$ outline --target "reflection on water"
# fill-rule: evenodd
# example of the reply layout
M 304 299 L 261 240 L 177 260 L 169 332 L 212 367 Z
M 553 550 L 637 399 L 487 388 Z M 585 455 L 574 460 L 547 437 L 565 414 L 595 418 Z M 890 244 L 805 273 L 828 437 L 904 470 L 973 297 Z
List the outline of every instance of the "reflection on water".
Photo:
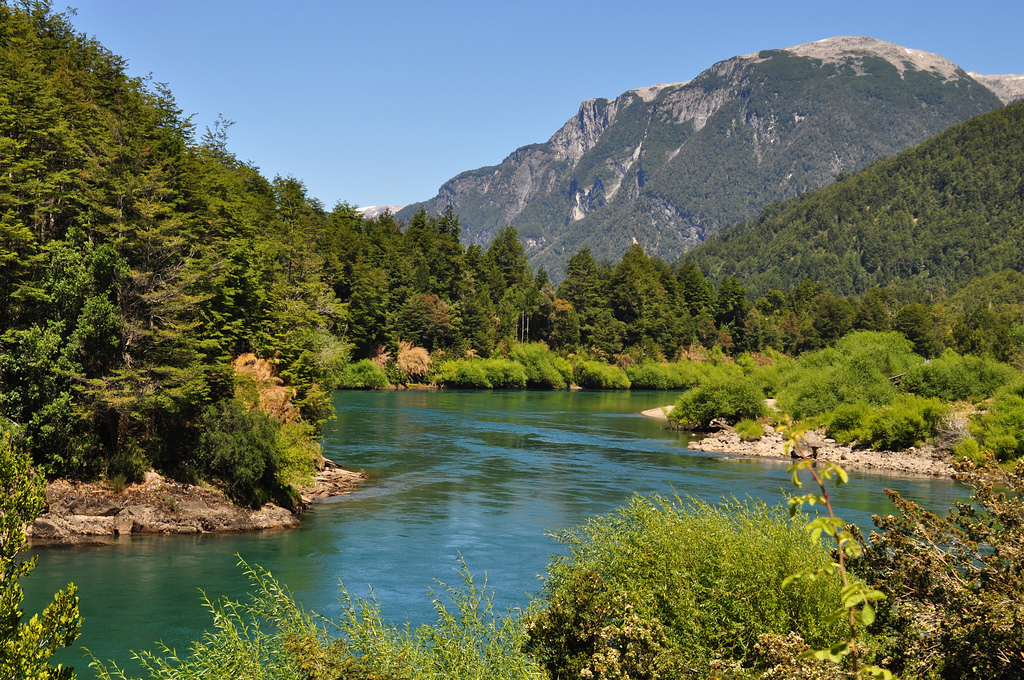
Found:
M 242 535 L 183 537 L 137 537 L 118 541 L 111 547 L 42 550 L 38 569 L 26 581 L 26 611 L 37 612 L 51 594 L 71 579 L 79 586 L 85 623 L 81 643 L 101 658 L 128 662 L 130 649 L 154 649 L 158 640 L 181 651 L 209 625 L 199 596 L 244 598 L 246 585 L 236 555 L 271 570 L 308 607 L 329 616 L 337 612 L 337 582 L 342 579 L 353 594 L 368 595 L 370 583 L 386 615 L 395 621 L 416 623 L 433 618 L 427 590 L 436 579 L 453 580 L 460 552 L 474 574 L 486 573 L 501 608 L 528 602 L 529 593 L 537 592 L 548 556 L 559 548 L 544 532 L 578 523 L 585 517 L 614 510 L 635 493 L 676 493 L 709 499 L 752 496 L 779 503 L 791 486 L 784 461 L 739 458 L 686 450 L 686 436 L 664 428 L 664 422 L 638 416 L 641 410 L 669 403 L 675 396 L 664 392 L 386 392 L 336 393 L 337 418 L 325 430 L 324 455 L 351 468 L 366 470 L 372 482 L 355 494 L 319 503 L 304 515 L 301 530 Z M 881 489 L 890 487 L 940 513 L 968 493 L 952 481 L 851 472 L 851 481 L 835 498 L 841 516 L 867 527 L 871 515 L 891 509 Z M 78 650 L 62 653 L 59 660 L 86 669 Z

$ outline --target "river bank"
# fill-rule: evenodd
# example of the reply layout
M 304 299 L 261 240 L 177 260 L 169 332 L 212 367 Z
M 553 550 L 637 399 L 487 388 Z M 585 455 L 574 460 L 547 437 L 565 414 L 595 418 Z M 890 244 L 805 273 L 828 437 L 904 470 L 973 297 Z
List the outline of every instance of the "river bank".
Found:
M 914 447 L 903 452 L 869 450 L 840 445 L 819 433 L 808 433 L 806 451 L 808 456 L 819 461 L 832 461 L 846 468 L 859 468 L 884 470 L 906 474 L 952 477 L 954 473 L 949 457 L 928 446 L 918 448 Z M 745 441 L 733 431 L 725 429 L 689 443 L 687 447 L 693 450 L 722 453 L 741 456 L 790 459 L 790 455 L 785 450 L 785 439 L 770 426 L 766 426 L 764 436 L 757 440 Z M 642 415 L 653 418 L 666 420 L 673 407 L 668 406 L 643 411 Z
M 298 514 L 318 499 L 350 493 L 367 479 L 365 473 L 347 470 L 326 459 L 312 486 L 301 489 L 301 503 L 294 511 L 268 503 L 258 510 L 236 506 L 222 491 L 170 480 L 151 470 L 142 482 L 126 485 L 119 493 L 103 484 L 72 481 L 60 479 L 49 483 L 46 490 L 47 511 L 25 529 L 33 545 L 44 546 L 101 545 L 121 537 L 137 534 L 194 534 L 263 531 L 295 528 L 300 525 Z

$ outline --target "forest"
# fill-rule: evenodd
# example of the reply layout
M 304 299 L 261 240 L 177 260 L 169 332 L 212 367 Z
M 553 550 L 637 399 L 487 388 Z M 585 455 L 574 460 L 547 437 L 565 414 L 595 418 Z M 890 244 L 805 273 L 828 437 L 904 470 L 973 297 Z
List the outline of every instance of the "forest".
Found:
M 774 207 L 744 228 L 779 232 L 788 214 L 839 247 L 844 241 L 826 223 L 888 226 L 863 214 L 922 228 L 901 233 L 909 248 L 882 247 L 914 260 L 904 268 L 880 265 L 866 278 L 855 268 L 875 257 L 864 247 L 835 261 L 807 252 L 783 258 L 771 275 L 749 268 L 762 255 L 730 255 L 714 244 L 670 265 L 633 246 L 616 262 L 596 261 L 586 249 L 573 255 L 561 282 L 531 270 L 515 228 L 505 227 L 488 247 L 462 245 L 456 211 L 433 218 L 421 210 L 404 225 L 389 214 L 366 220 L 348 203 L 327 209 L 291 177 L 268 178 L 229 151 L 227 119 L 200 134 L 163 84 L 127 76 L 124 60 L 74 30 L 69 17 L 40 2 L 0 3 L 0 389 L 3 495 L 1 669 L 26 647 L 50 649 L 75 638 L 74 590 L 61 592 L 50 617 L 19 624 L 21 524 L 40 510 L 42 479 L 57 476 L 125 484 L 154 468 L 175 479 L 221 486 L 241 505 L 292 504 L 321 457 L 317 441 L 334 389 L 391 387 L 670 389 L 682 391 L 675 416 L 683 427 L 707 428 L 715 418 L 779 424 L 784 416 L 763 410 L 769 396 L 790 416 L 841 440 L 896 450 L 937 438 L 964 464 L 992 464 L 1014 494 L 995 496 L 990 483 L 974 477 L 982 516 L 964 507 L 946 524 L 905 503 L 897 506 L 918 523 L 887 518 L 884 536 L 850 559 L 865 579 L 895 583 L 877 618 L 852 625 L 856 658 L 881 660 L 910 677 L 1014 677 L 1024 663 L 1020 642 L 1020 465 L 1024 444 L 1024 283 L 1016 247 L 1021 185 L 1022 104 L 984 115 L 921 147 L 812 194 Z M 694 666 L 710 677 L 748 677 L 755 654 L 785 656 L 776 677 L 834 677 L 819 668 L 789 668 L 805 645 L 832 646 L 848 632 L 824 615 L 846 596 L 823 582 L 770 602 L 733 606 L 729 582 L 699 596 L 722 610 L 715 627 L 681 605 L 699 586 L 622 570 L 627 561 L 652 562 L 659 542 L 720 529 L 722 545 L 747 550 L 735 560 L 752 568 L 764 562 L 757 546 L 793 545 L 774 576 L 812 562 L 827 570 L 832 552 L 782 537 L 801 528 L 767 508 L 705 506 L 665 499 L 644 501 L 564 536 L 572 557 L 552 565 L 544 602 L 524 618 L 493 620 L 473 583 L 454 591 L 456 612 L 440 609 L 438 625 L 414 636 L 380 623 L 370 603 L 355 607 L 345 633 L 333 639 L 257 567 L 249 574 L 261 594 L 250 611 L 274 623 L 257 665 L 285 664 L 265 677 L 328 678 L 452 677 L 456 656 L 471 665 L 460 677 L 540 677 L 687 677 Z M 260 385 L 236 368 L 240 356 L 262 360 L 288 393 L 289 408 L 273 416 L 260 406 Z M 225 656 L 197 661 L 192 675 L 154 669 L 155 677 L 204 677 L 201 663 L 228 668 L 237 608 L 220 619 Z M 670 576 L 717 571 L 711 547 L 706 556 L 675 554 Z M 980 244 L 966 249 L 923 228 L 938 223 L 968 228 Z M 939 180 L 929 162 L 949 149 L 981 149 L 980 139 L 995 139 L 984 158 L 942 160 Z M 941 640 L 914 638 L 922 620 L 943 630 Z M 883 175 L 900 185 L 898 206 L 881 187 Z M 869 203 L 844 213 L 848 196 Z M 67 677 L 47 669 L 25 677 Z M 985 653 L 962 658 L 966 646 Z

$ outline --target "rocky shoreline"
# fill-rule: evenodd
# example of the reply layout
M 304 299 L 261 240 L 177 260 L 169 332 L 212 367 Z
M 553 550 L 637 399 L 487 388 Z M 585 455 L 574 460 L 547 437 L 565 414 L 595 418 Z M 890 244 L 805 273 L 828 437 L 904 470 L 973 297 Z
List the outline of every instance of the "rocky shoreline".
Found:
M 296 528 L 301 523 L 296 515 L 318 499 L 350 493 L 367 479 L 365 473 L 347 470 L 326 459 L 313 485 L 301 491 L 302 504 L 293 511 L 268 503 L 258 510 L 238 507 L 221 491 L 169 480 L 154 472 L 149 472 L 141 483 L 128 485 L 118 493 L 102 485 L 57 479 L 48 485 L 46 491 L 47 511 L 25 529 L 34 546 L 103 545 L 119 537 L 142 534 L 193 534 L 259 531 Z
M 808 457 L 818 461 L 832 461 L 848 469 L 865 468 L 890 471 L 905 474 L 952 477 L 954 472 L 948 456 L 939 453 L 930 447 L 912 448 L 904 452 L 859 450 L 837 444 L 834 440 L 822 437 L 818 434 L 808 433 L 805 452 Z M 689 443 L 687 447 L 693 450 L 757 457 L 790 459 L 784 448 L 785 439 L 770 426 L 766 426 L 764 436 L 758 440 L 745 441 L 735 432 L 724 430 Z
M 936 451 L 931 447 L 914 448 L 901 452 L 868 450 L 839 445 L 832 439 L 826 438 L 819 432 L 807 434 L 807 454 L 816 460 L 836 462 L 846 468 L 868 468 L 906 474 L 953 477 L 954 471 L 949 456 Z M 728 428 L 689 443 L 687 447 L 693 450 L 756 457 L 790 459 L 784 448 L 785 439 L 769 426 L 765 426 L 765 436 L 757 440 L 745 441 L 737 434 Z M 643 416 L 666 420 L 674 406 L 667 406 L 641 411 Z

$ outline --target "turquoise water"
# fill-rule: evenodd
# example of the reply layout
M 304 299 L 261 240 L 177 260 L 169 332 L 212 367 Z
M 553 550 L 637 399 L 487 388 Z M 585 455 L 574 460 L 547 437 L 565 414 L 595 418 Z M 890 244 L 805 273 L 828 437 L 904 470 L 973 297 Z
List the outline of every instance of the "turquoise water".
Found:
M 664 422 L 642 417 L 638 411 L 672 402 L 674 395 L 654 392 L 392 391 L 338 393 L 334 398 L 339 417 L 325 428 L 324 454 L 350 468 L 364 469 L 372 481 L 356 493 L 313 505 L 299 530 L 240 535 L 184 537 L 138 537 L 116 541 L 113 546 L 39 550 L 39 567 L 25 582 L 27 612 L 39 612 L 47 597 L 71 580 L 78 584 L 85 627 L 79 642 L 102 659 L 113 659 L 133 669 L 129 650 L 156 649 L 158 641 L 182 651 L 209 626 L 200 591 L 211 597 L 244 598 L 246 584 L 236 556 L 271 570 L 306 606 L 329 616 L 337 612 L 337 582 L 342 579 L 351 592 L 367 596 L 370 583 L 386 616 L 398 622 L 420 623 L 433 617 L 428 590 L 436 579 L 456 582 L 459 553 L 476 575 L 486 574 L 500 608 L 525 603 L 539 588 L 546 561 L 559 547 L 544 533 L 617 508 L 634 493 L 676 493 L 709 499 L 752 496 L 776 503 L 791 488 L 784 461 L 730 457 L 687 450 L 685 435 L 664 428 Z M 940 513 L 968 495 L 964 488 L 948 480 L 854 472 L 835 498 L 842 517 L 868 527 L 871 515 L 892 509 L 881 489 L 889 487 Z M 80 648 L 63 652 L 59 661 L 76 665 L 82 677 L 88 677 Z

